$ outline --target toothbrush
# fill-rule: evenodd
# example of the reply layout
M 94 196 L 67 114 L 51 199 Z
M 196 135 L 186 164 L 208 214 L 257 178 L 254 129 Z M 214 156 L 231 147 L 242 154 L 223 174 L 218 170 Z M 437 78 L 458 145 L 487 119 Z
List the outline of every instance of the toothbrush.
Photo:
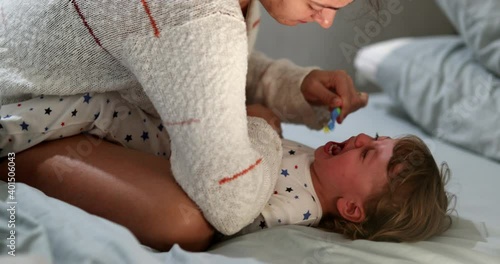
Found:
M 341 110 L 338 106 L 337 108 L 333 109 L 331 113 L 331 119 L 327 125 L 327 126 L 324 127 L 323 130 L 325 133 L 329 133 L 329 132 L 333 131 L 337 117 L 340 116 L 341 112 Z

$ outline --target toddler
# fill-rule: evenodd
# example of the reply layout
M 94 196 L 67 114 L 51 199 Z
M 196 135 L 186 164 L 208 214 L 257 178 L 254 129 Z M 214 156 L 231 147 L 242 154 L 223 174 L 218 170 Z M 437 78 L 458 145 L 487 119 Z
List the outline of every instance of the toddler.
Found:
M 444 188 L 448 175 L 447 167 L 440 171 L 430 151 L 418 137 L 410 136 L 397 139 L 361 134 L 341 143 L 329 142 L 315 150 L 288 140 L 282 140 L 283 154 L 279 175 L 273 194 L 259 216 L 238 234 L 243 234 L 280 225 L 294 224 L 318 227 L 340 233 L 351 239 L 366 239 L 380 241 L 406 242 L 424 240 L 446 230 L 452 222 L 447 213 L 449 198 Z M 169 139 L 160 119 L 147 115 L 137 107 L 122 100 L 118 93 L 88 94 L 63 97 L 43 96 L 19 103 L 3 106 L 0 110 L 0 157 L 6 156 L 8 152 L 19 152 L 43 141 L 87 132 L 131 148 L 144 151 L 168 158 L 170 154 Z
M 342 234 L 349 239 L 365 239 L 377 241 L 410 242 L 419 241 L 444 232 L 451 224 L 451 219 L 448 214 L 449 198 L 444 188 L 449 172 L 446 165 L 442 165 L 443 170 L 439 170 L 429 150 L 417 136 L 408 136 L 397 139 L 376 136 L 373 138 L 364 134 L 360 134 L 341 143 L 329 142 L 315 150 L 292 141 L 283 140 L 283 155 L 280 174 L 273 195 L 259 217 L 254 222 L 243 229 L 239 234 L 243 234 L 280 225 L 294 224 L 318 227 Z

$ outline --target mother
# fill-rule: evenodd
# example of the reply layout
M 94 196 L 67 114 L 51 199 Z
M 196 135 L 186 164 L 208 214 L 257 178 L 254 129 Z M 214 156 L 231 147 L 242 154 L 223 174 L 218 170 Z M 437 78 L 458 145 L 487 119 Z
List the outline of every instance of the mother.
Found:
M 170 166 L 176 181 L 201 210 L 210 224 L 225 235 L 234 233 L 251 221 L 256 216 L 271 193 L 278 164 L 274 160 L 280 150 L 262 151 L 264 143 L 248 139 L 245 103 L 264 103 L 287 121 L 300 122 L 318 129 L 325 121 L 326 108 L 316 111 L 312 106 L 343 107 L 340 123 L 348 114 L 367 104 L 367 94 L 355 92 L 352 80 L 343 72 L 330 72 L 300 68 L 287 61 L 272 61 L 261 54 L 251 51 L 259 21 L 256 0 L 176 0 L 167 1 L 37 0 L 29 1 L 5 0 L 0 5 L 4 18 L 4 30 L 0 39 L 0 83 L 4 104 L 43 94 L 66 96 L 81 93 L 119 91 L 126 100 L 141 107 L 147 113 L 160 116 L 171 138 Z M 84 138 L 80 136 L 45 143 L 18 154 L 19 178 L 54 196 L 129 227 L 143 243 L 165 250 L 173 242 L 184 243 L 187 248 L 198 249 L 204 246 L 199 237 L 204 232 L 210 237 L 211 229 L 207 222 L 197 226 L 196 221 L 177 221 L 196 235 L 191 241 L 180 241 L 172 230 L 163 226 L 177 222 L 165 220 L 165 216 L 182 218 L 172 211 L 196 207 L 186 196 L 182 201 L 169 199 L 171 193 L 180 191 L 171 177 L 164 179 L 165 170 L 170 165 L 163 160 L 106 143 L 95 144 L 92 154 L 82 158 L 83 162 L 68 158 L 68 149 L 75 148 Z M 288 25 L 315 21 L 325 28 L 330 27 L 337 11 L 353 0 L 260 0 L 264 7 L 278 22 Z M 55 178 L 54 166 L 75 168 L 62 181 Z M 10 149 L 7 141 L 1 154 L 5 156 Z M 271 139 L 277 135 L 263 135 Z

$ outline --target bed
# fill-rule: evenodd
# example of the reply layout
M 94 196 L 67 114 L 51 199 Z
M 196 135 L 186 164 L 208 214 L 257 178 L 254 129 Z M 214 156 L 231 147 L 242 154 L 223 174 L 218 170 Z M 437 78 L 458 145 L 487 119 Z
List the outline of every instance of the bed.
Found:
M 12 250 L 4 245 L 0 249 L 0 262 L 16 260 L 20 263 L 468 263 L 500 263 L 500 208 L 497 203 L 500 199 L 500 194 L 497 190 L 500 185 L 500 163 L 494 161 L 431 137 L 415 126 L 386 94 L 372 94 L 367 107 L 351 115 L 343 124 L 336 127 L 334 132 L 329 134 L 309 130 L 302 126 L 284 124 L 284 137 L 314 147 L 319 146 L 329 140 L 339 141 L 359 133 L 395 136 L 413 133 L 423 138 L 439 162 L 447 161 L 452 171 L 452 177 L 447 189 L 458 196 L 453 227 L 442 235 L 423 242 L 405 244 L 346 240 L 339 235 L 307 227 L 293 226 L 275 228 L 234 238 L 213 246 L 207 253 L 189 253 L 176 246 L 169 252 L 158 253 L 140 245 L 131 233 L 125 228 L 55 199 L 49 198 L 39 191 L 20 183 L 16 183 L 16 242 L 16 258 L 6 255 Z M 11 204 L 7 204 L 7 184 L 1 181 L 0 202 L 0 233 L 4 242 L 10 231 L 5 213 Z
M 481 4 L 468 0 L 436 0 L 463 38 L 456 36 L 444 36 L 431 39 L 405 39 L 365 48 L 359 52 L 355 64 L 360 80 L 367 80 L 378 85 L 384 92 L 371 94 L 368 106 L 351 115 L 330 134 L 310 130 L 303 126 L 283 124 L 284 137 L 315 148 L 330 140 L 340 141 L 359 133 L 387 135 L 392 137 L 414 134 L 424 139 L 438 162 L 448 162 L 452 175 L 446 189 L 457 196 L 452 227 L 442 235 L 417 243 L 392 243 L 346 240 L 337 234 L 301 226 L 289 226 L 273 228 L 234 238 L 212 246 L 206 253 L 188 253 L 176 245 L 168 252 L 155 252 L 144 246 L 125 228 L 60 201 L 46 196 L 41 192 L 22 183 L 8 184 L 0 181 L 0 263 L 134 263 L 305 263 L 413 263 L 500 264 L 500 191 L 500 107 L 500 37 L 498 29 L 500 4 L 497 0 L 486 0 Z M 489 81 L 488 96 L 478 96 L 476 86 L 470 82 L 480 73 Z M 455 116 L 462 119 L 448 126 L 435 127 L 441 117 L 450 120 Z M 452 111 L 454 105 L 459 105 L 461 116 Z M 456 90 L 442 89 L 443 84 L 450 84 Z M 478 61 L 487 66 L 488 70 L 477 67 Z M 433 75 L 422 74 L 422 68 Z M 469 52 L 471 46 L 476 53 Z M 280 49 L 281 45 L 271 44 Z

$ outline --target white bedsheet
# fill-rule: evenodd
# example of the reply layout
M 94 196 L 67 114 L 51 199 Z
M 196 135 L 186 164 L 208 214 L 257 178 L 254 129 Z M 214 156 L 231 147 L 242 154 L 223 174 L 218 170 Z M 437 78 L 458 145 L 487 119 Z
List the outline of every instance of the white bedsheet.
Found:
M 396 111 L 385 95 L 376 95 L 371 97 L 368 107 L 353 114 L 331 134 L 312 131 L 300 126 L 287 125 L 283 127 L 285 137 L 315 147 L 322 145 L 329 140 L 340 141 L 361 132 L 393 136 L 412 133 L 425 139 L 439 162 L 445 160 L 449 163 L 453 173 L 449 189 L 458 195 L 457 211 L 460 218 L 447 233 L 427 241 L 410 244 L 402 244 L 362 241 L 352 241 L 344 239 L 338 235 L 311 228 L 298 226 L 280 227 L 238 237 L 215 246 L 207 253 L 188 253 L 177 247 L 167 253 L 154 253 L 141 246 L 128 230 L 120 226 L 90 214 L 70 205 L 48 197 L 36 190 L 23 184 L 17 184 L 17 213 L 16 217 L 17 247 L 16 255 L 25 256 L 19 263 L 46 263 L 230 263 L 256 263 L 260 261 L 267 263 L 385 263 L 482 263 L 489 264 L 500 263 L 500 208 L 497 204 L 500 200 L 500 194 L 497 190 L 500 185 L 500 164 L 480 157 L 423 135 L 417 128 L 406 122 L 400 112 Z M 7 255 L 9 249 L 4 245 L 8 231 L 6 215 L 6 185 L 0 181 L 0 206 L 1 264 L 13 259 Z
M 411 134 L 421 137 L 430 148 L 438 163 L 447 161 L 453 174 L 447 189 L 458 196 L 453 227 L 442 235 L 426 241 L 411 244 L 403 243 L 399 244 L 378 242 L 345 240 L 338 235 L 306 227 L 288 227 L 260 232 L 234 239 L 213 249 L 214 252 L 230 256 L 252 256 L 264 262 L 277 263 L 444 263 L 485 263 L 500 264 L 500 200 L 500 164 L 430 137 L 406 120 L 404 113 L 395 108 L 387 96 L 382 94 L 371 95 L 368 107 L 351 115 L 342 125 L 338 125 L 331 134 L 310 130 L 302 126 L 292 125 L 283 125 L 284 138 L 301 142 L 312 147 L 318 147 L 331 140 L 342 141 L 349 137 L 360 133 L 385 135 L 393 137 Z

